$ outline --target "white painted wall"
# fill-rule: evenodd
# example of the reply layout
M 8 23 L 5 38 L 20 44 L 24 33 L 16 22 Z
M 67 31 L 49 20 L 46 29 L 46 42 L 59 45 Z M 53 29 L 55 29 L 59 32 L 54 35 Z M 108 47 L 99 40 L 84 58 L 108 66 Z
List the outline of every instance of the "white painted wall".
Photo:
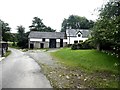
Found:
M 46 41 L 49 42 L 49 39 L 45 39 L 45 43 Z
M 30 38 L 30 41 L 42 41 L 42 39 L 40 39 Z
M 89 38 L 82 38 L 82 36 L 80 37 L 76 36 L 78 37 L 70 37 L 70 44 L 74 44 L 74 41 L 78 41 L 79 43 L 79 40 L 83 40 L 83 42 Z M 38 39 L 30 38 L 30 41 L 37 41 L 41 42 L 42 40 L 43 39 Z M 63 39 L 63 42 L 67 42 L 68 45 L 69 43 L 69 37 L 66 38 L 68 39 Z M 60 39 L 56 39 L 56 42 L 60 42 Z M 45 43 L 46 41 L 49 42 L 49 39 L 45 39 Z
M 56 39 L 56 42 L 60 42 L 60 39 Z
M 83 42 L 89 38 L 76 37 L 70 37 L 70 40 L 69 38 L 69 37 L 66 38 L 68 39 L 63 41 L 68 43 L 66 44 L 69 44 L 69 39 L 70 41 L 70 44 L 74 44 L 74 41 L 78 41 L 79 43 L 79 40 L 83 40 Z

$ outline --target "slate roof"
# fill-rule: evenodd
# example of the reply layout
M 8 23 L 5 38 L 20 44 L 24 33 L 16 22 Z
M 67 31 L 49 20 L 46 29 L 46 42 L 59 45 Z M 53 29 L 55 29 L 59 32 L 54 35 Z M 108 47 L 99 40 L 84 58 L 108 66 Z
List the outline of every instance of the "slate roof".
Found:
M 66 32 L 67 36 L 70 37 L 68 36 L 72 37 L 76 37 L 77 33 L 80 32 L 82 33 L 82 37 L 84 38 L 88 38 L 88 37 L 90 34 L 90 30 L 86 29 L 67 29 Z
M 29 38 L 35 38 L 40 39 L 44 38 L 49 39 L 64 39 L 65 37 L 65 32 L 43 32 L 35 31 L 31 31 L 28 37 Z

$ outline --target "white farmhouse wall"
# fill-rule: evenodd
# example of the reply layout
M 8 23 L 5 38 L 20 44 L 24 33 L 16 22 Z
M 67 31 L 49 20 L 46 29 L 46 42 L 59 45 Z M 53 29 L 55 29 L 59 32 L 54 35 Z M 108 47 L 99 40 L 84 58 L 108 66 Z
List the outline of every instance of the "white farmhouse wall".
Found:
M 74 41 L 78 41 L 78 43 L 81 39 L 84 43 L 84 41 L 88 39 L 88 38 L 76 37 L 67 37 L 67 40 L 63 40 L 67 42 L 67 44 L 74 44 Z M 69 41 L 70 39 L 70 43 Z
M 68 42 L 68 39 L 63 39 L 63 42 Z

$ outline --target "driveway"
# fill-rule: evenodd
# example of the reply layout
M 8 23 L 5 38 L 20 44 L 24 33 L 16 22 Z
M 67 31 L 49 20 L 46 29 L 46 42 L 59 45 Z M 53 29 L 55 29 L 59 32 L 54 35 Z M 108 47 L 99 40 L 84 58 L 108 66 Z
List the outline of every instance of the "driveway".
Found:
M 41 71 L 41 69 L 37 63 L 24 52 L 22 52 L 19 50 L 14 49 L 10 49 L 12 52 L 12 54 L 10 55 L 2 61 L 2 64 L 0 62 L 0 68 L 1 66 L 2 65 L 2 88 L 52 88 L 49 81 L 47 79 Z
M 55 63 L 57 63 L 54 59 L 53 61 L 53 56 L 52 58 L 49 52 L 54 52 L 60 49 L 51 49 L 47 51 L 45 50 L 30 50 L 26 52 L 26 56 L 27 55 L 32 58 L 37 62 L 40 64 L 45 64 L 50 66 L 54 66 L 58 67 L 58 64 Z

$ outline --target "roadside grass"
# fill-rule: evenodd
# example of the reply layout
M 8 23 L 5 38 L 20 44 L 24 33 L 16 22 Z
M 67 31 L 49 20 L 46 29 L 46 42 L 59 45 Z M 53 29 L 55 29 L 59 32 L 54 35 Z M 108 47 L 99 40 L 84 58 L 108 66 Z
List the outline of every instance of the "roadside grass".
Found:
M 117 75 L 118 71 L 118 68 L 119 62 L 118 58 L 114 57 L 115 56 L 108 55 L 105 53 L 95 50 L 72 50 L 69 48 L 63 48 L 65 49 L 61 49 L 55 52 L 52 52 L 51 54 L 52 56 L 57 58 L 60 63 L 64 63 L 63 64 L 73 68 L 79 68 L 85 70 L 83 71 L 92 72 L 98 71 L 96 72 L 101 72 L 116 73 Z
M 6 57 L 10 55 L 11 53 L 11 51 L 9 50 L 2 56 L 5 57 Z
M 11 48 L 19 49 L 21 48 L 17 46 L 17 42 L 16 41 L 14 46 L 13 43 L 14 42 L 8 42 L 8 46 Z

